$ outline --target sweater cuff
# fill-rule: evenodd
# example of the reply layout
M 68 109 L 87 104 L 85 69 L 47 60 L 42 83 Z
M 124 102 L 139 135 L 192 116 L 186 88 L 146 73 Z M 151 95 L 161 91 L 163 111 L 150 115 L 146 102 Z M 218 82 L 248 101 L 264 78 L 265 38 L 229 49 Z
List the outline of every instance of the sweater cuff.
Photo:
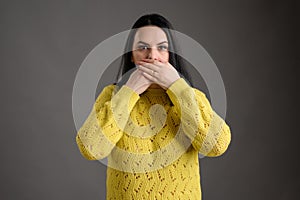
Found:
M 117 95 L 113 96 L 113 102 L 119 105 L 116 107 L 123 109 L 125 105 L 126 106 L 128 107 L 128 112 L 130 113 L 133 108 L 140 97 L 138 93 L 137 93 L 132 89 L 129 87 L 125 85 L 123 85 L 116 94 Z M 123 100 L 127 100 L 127 102 L 125 101 Z
M 167 88 L 166 92 L 170 98 L 173 103 L 177 104 L 177 98 L 178 100 L 177 96 L 181 96 L 182 92 L 186 91 L 187 89 L 191 89 L 191 86 L 189 85 L 188 84 L 183 78 L 180 78 L 178 79 L 170 85 L 168 89 Z

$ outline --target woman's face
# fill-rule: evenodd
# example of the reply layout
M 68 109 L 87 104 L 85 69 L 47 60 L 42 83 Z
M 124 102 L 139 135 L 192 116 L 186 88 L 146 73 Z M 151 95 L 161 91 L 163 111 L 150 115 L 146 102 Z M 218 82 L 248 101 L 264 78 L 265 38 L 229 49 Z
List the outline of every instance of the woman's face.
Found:
M 153 59 L 159 60 L 163 62 L 168 62 L 169 58 L 168 43 L 167 37 L 164 31 L 160 28 L 156 26 L 146 26 L 138 29 L 135 35 L 133 43 L 132 56 L 132 60 L 135 64 L 136 63 L 142 59 Z

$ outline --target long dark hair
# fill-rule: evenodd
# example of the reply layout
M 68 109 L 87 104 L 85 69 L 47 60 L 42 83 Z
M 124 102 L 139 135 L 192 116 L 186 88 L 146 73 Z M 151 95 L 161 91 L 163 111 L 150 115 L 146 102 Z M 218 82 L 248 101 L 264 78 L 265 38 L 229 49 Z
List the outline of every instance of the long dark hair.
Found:
M 135 64 L 131 61 L 134 37 L 138 28 L 150 25 L 160 27 L 165 33 L 167 37 L 169 45 L 169 63 L 179 72 L 180 76 L 182 76 L 189 81 L 190 85 L 193 86 L 191 79 L 188 73 L 183 65 L 183 61 L 181 57 L 173 52 L 178 52 L 178 48 L 174 39 L 174 37 L 170 29 L 175 30 L 171 24 L 167 19 L 162 16 L 158 14 L 147 14 L 142 16 L 135 22 L 130 31 L 128 37 L 125 47 L 124 52 L 125 52 L 122 57 L 121 64 L 114 84 L 117 84 L 124 74 L 135 67 Z

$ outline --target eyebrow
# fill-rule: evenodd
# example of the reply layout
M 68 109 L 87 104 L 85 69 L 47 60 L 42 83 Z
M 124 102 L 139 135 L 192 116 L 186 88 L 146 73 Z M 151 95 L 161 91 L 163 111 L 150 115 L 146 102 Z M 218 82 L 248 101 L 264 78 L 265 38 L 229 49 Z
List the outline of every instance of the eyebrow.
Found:
M 141 43 L 146 45 L 150 45 L 147 43 L 142 41 L 138 41 L 137 43 Z M 168 45 L 168 42 L 167 41 L 163 41 L 159 43 L 156 45 L 164 44 L 162 43 L 167 43 Z

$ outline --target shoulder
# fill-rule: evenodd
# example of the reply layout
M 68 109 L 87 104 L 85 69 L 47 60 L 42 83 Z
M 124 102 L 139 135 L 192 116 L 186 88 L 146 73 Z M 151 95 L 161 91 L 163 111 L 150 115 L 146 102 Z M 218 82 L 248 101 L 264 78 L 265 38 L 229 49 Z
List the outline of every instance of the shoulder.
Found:
M 104 86 L 104 89 L 103 87 L 102 92 L 115 90 L 116 89 L 119 87 L 116 83 L 111 83 L 111 84 Z
M 197 88 L 192 87 L 193 90 L 196 96 L 199 97 L 206 98 L 206 94 L 204 92 Z
M 202 108 L 205 107 L 208 109 L 211 109 L 211 105 L 210 100 L 209 100 L 204 92 L 196 88 L 193 88 L 195 95 L 195 97 L 198 102 L 201 106 Z
M 111 98 L 116 92 L 118 86 L 116 84 L 112 83 L 112 84 L 107 85 L 103 87 L 102 91 L 98 94 L 98 96 L 96 100 L 96 102 L 99 102 L 100 100 L 104 101 L 102 100 L 107 100 Z

